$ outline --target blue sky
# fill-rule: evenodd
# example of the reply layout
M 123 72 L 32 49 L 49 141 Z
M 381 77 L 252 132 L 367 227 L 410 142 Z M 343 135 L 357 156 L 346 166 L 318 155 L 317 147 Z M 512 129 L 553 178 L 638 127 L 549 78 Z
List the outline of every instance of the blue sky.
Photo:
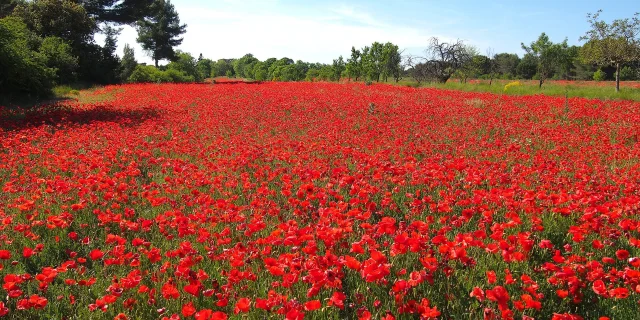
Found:
M 555 43 L 567 37 L 569 44 L 579 44 L 578 38 L 589 28 L 585 14 L 602 9 L 601 17 L 606 21 L 630 17 L 640 9 L 637 1 L 623 0 L 597 1 L 593 0 L 485 1 L 458 0 L 392 1 L 305 1 L 283 0 L 172 0 L 182 22 L 188 25 L 184 40 L 179 49 L 192 53 L 196 58 L 200 52 L 206 57 L 212 59 L 240 57 L 246 53 L 252 53 L 259 59 L 288 57 L 296 60 L 329 63 L 340 55 L 348 57 L 351 46 L 360 48 L 374 41 L 395 43 L 408 54 L 421 54 L 429 38 L 434 36 L 447 40 L 460 39 L 474 46 L 483 54 L 491 47 L 495 53 L 505 52 L 516 53 L 522 57 L 521 42 L 529 43 L 537 38 L 541 32 L 546 32 Z M 124 45 L 128 43 L 134 47 L 139 61 L 152 62 L 135 41 L 137 32 L 127 25 L 120 35 L 118 44 L 120 56 Z M 96 38 L 100 44 L 102 37 Z

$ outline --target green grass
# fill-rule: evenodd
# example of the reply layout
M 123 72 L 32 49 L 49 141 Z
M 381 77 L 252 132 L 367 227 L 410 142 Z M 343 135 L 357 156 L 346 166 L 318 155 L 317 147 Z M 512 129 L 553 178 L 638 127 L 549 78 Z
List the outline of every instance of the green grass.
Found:
M 523 86 L 512 87 L 505 91 L 504 87 L 507 82 L 500 80 L 490 85 L 487 83 L 462 83 L 449 81 L 445 84 L 437 83 L 423 83 L 419 85 L 412 79 L 408 78 L 398 82 L 397 85 L 417 87 L 424 87 L 463 91 L 472 92 L 487 92 L 496 94 L 519 95 L 531 95 L 540 94 L 563 97 L 566 95 L 569 97 L 577 97 L 601 99 L 616 99 L 640 101 L 640 89 L 624 87 L 621 88 L 619 93 L 615 91 L 615 83 L 611 82 L 606 86 L 597 85 L 595 82 L 593 86 L 582 85 L 578 86 L 558 84 L 551 82 L 542 84 L 544 85 L 540 89 L 537 84 L 533 84 L 522 82 Z
M 16 94 L 8 95 L 0 97 L 0 106 L 27 108 L 43 104 L 47 104 L 69 100 L 77 100 L 82 96 L 82 92 L 89 91 L 93 91 L 98 88 L 98 86 L 80 82 L 78 83 L 60 85 L 53 87 L 49 95 L 43 96 L 36 96 Z

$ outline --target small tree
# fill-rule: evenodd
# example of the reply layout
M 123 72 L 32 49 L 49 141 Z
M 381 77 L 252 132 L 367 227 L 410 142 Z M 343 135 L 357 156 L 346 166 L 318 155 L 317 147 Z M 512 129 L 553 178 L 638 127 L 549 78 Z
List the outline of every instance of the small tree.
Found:
M 353 76 L 357 82 L 362 73 L 361 52 L 355 49 L 355 47 L 351 47 L 351 57 L 347 61 L 346 68 L 346 72 L 350 81 Z
M 388 42 L 383 45 L 382 65 L 383 63 L 382 73 L 384 82 L 387 82 L 389 75 L 393 78 L 395 82 L 398 82 L 400 78 L 402 69 L 402 51 L 400 51 L 398 46 L 392 43 Z
M 640 33 L 640 13 L 636 13 L 631 19 L 618 19 L 609 24 L 599 19 L 599 15 L 603 11 L 599 10 L 594 14 L 588 13 L 587 18 L 591 26 L 591 30 L 587 31 L 585 35 L 579 38 L 582 41 L 587 41 L 580 51 L 580 56 L 585 63 L 593 63 L 602 66 L 614 66 L 616 70 L 616 92 L 619 92 L 620 86 L 620 73 L 621 65 L 640 60 L 640 41 L 638 37 Z
M 342 56 L 339 56 L 339 58 L 334 60 L 333 59 L 331 80 L 334 81 L 339 81 L 341 77 L 342 73 L 345 69 L 345 63 Z
M 432 37 L 426 51 L 427 56 L 422 58 L 418 57 L 412 58 L 412 62 L 422 60 L 423 62 L 418 63 L 413 67 L 427 79 L 434 80 L 441 83 L 446 83 L 449 78 L 473 58 L 473 51 L 460 40 L 451 43 L 445 42 L 441 42 L 437 37 Z M 423 64 L 418 67 L 417 64 Z
M 178 50 L 176 53 L 176 59 L 167 65 L 167 69 L 173 69 L 181 72 L 194 79 L 194 81 L 202 81 L 202 77 L 198 70 L 197 65 L 197 60 L 189 53 Z
M 135 58 L 134 49 L 127 44 L 125 44 L 123 52 L 123 56 L 121 60 L 120 67 L 120 77 L 121 81 L 126 81 L 131 75 L 137 66 L 137 62 Z
M 137 23 L 138 35 L 137 41 L 140 43 L 144 50 L 148 52 L 154 61 L 157 68 L 158 61 L 164 59 L 173 59 L 175 56 L 174 47 L 180 45 L 184 39 L 179 36 L 186 32 L 186 24 L 180 24 L 179 16 L 174 7 L 169 0 L 155 0 L 149 8 L 149 17 L 138 21 Z
M 545 80 L 553 76 L 554 73 L 559 62 L 564 60 L 567 53 L 567 38 L 561 43 L 555 44 L 551 42 L 548 36 L 543 32 L 536 41 L 532 42 L 529 46 L 524 45 L 524 43 L 521 44 L 522 48 L 530 55 L 536 59 L 537 65 L 537 74 L 539 78 L 539 88 L 541 88 Z
M 491 87 L 493 79 L 496 75 L 497 70 L 496 55 L 494 51 L 490 46 L 486 51 L 486 55 L 489 60 L 488 61 L 487 69 L 489 78 L 489 84 Z
M 210 59 L 206 58 L 204 58 L 201 53 L 200 55 L 197 62 L 197 67 L 196 65 L 199 75 L 199 79 L 203 80 L 211 76 L 212 66 L 215 62 Z

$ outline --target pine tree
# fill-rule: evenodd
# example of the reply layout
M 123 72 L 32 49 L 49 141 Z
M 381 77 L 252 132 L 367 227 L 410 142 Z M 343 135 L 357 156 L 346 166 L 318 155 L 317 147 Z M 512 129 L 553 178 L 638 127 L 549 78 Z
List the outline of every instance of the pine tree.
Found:
M 180 24 L 179 16 L 174 7 L 169 0 L 155 0 L 150 7 L 149 17 L 137 22 L 138 31 L 138 36 L 137 40 L 146 52 L 147 50 L 155 63 L 156 68 L 158 65 L 158 61 L 164 59 L 173 59 L 175 55 L 174 47 L 180 45 L 184 38 L 178 37 L 186 32 L 186 24 Z
M 137 62 L 135 59 L 134 49 L 127 44 L 125 44 L 123 52 L 123 56 L 120 65 L 120 77 L 121 81 L 126 82 L 129 77 L 133 72 L 137 66 Z

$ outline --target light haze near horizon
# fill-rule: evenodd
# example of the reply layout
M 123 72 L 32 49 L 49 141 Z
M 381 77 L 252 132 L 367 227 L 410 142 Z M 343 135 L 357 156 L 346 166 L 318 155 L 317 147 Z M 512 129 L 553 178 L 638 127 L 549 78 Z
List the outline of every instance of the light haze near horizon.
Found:
M 184 42 L 176 48 L 190 53 L 196 58 L 201 52 L 204 57 L 215 60 L 223 58 L 238 58 L 249 52 L 261 60 L 286 57 L 307 62 L 330 63 L 341 55 L 347 60 L 352 45 L 358 49 L 375 41 L 396 43 L 404 53 L 421 55 L 430 37 L 435 36 L 445 40 L 460 39 L 475 47 L 484 55 L 489 47 L 496 53 L 506 52 L 524 55 L 520 43 L 530 44 L 543 32 L 547 33 L 553 42 L 559 42 L 567 38 L 570 45 L 582 44 L 577 40 L 590 28 L 585 15 L 602 9 L 601 19 L 609 22 L 615 19 L 632 17 L 633 13 L 640 11 L 640 3 L 632 1 L 559 0 L 523 1 L 351 1 L 231 0 L 173 0 L 173 4 L 178 12 L 181 22 L 187 24 L 187 32 L 183 34 Z M 153 62 L 136 41 L 137 33 L 132 26 L 124 26 L 118 40 L 117 53 L 121 58 L 125 42 L 134 47 L 137 61 L 149 63 Z M 95 39 L 102 45 L 105 36 L 98 34 Z

